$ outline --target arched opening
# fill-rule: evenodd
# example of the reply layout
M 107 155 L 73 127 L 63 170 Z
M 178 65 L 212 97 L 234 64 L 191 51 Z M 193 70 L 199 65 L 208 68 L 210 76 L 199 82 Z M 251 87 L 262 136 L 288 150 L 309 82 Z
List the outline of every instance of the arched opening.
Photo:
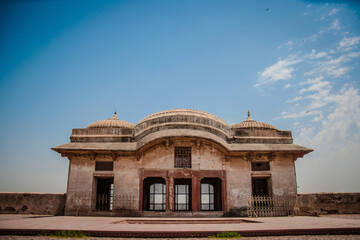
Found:
M 148 211 L 165 211 L 166 209 L 166 183 L 164 179 L 163 178 L 155 177 L 149 177 L 144 179 L 143 186 L 143 210 Z
M 201 189 L 200 210 L 203 211 L 221 211 L 222 209 L 222 203 L 221 198 L 222 200 L 221 192 L 222 194 L 221 187 L 221 180 L 218 178 L 203 178 L 201 181 Z

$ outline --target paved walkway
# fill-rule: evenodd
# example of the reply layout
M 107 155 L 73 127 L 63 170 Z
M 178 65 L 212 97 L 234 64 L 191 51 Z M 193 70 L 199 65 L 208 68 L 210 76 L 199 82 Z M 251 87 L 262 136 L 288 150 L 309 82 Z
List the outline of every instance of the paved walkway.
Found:
M 9 234 L 15 234 L 16 230 L 35 230 L 39 231 L 48 230 L 72 230 L 97 233 L 103 233 L 96 236 L 135 236 L 130 234 L 137 234 L 136 236 L 158 237 L 171 233 L 181 233 L 186 235 L 170 235 L 182 237 L 185 236 L 191 236 L 193 232 L 195 236 L 205 236 L 209 233 L 232 231 L 240 232 L 243 236 L 251 236 L 262 235 L 271 232 L 275 235 L 290 235 L 285 233 L 291 231 L 300 234 L 307 234 L 306 231 L 313 235 L 317 231 L 321 230 L 323 235 L 327 231 L 346 229 L 354 232 L 348 234 L 360 234 L 360 215 L 336 215 L 316 217 L 296 216 L 298 217 L 279 217 L 257 218 L 133 218 L 111 217 L 81 217 L 59 216 L 19 215 L 3 215 L 0 215 L 0 234 L 4 235 L 8 231 L 15 231 Z M 246 235 L 246 233 L 256 233 L 252 235 Z M 194 233 L 203 233 L 203 235 L 197 235 Z M 118 233 L 127 233 L 127 235 L 122 235 Z M 345 232 L 337 232 L 344 234 Z M 164 235 L 158 234 L 165 233 Z
M 257 237 L 243 237 L 238 240 L 360 240 L 360 235 L 304 235 L 298 236 L 279 236 Z M 34 236 L 0 236 L 0 240 L 78 240 L 80 239 L 69 238 L 65 238 Z M 160 238 L 146 238 L 146 240 L 212 240 L 209 238 L 166 238 L 158 239 Z M 119 238 L 99 238 L 90 237 L 85 240 L 119 240 Z M 121 240 L 139 240 L 139 238 L 121 238 Z M 233 239 L 228 239 L 231 240 Z

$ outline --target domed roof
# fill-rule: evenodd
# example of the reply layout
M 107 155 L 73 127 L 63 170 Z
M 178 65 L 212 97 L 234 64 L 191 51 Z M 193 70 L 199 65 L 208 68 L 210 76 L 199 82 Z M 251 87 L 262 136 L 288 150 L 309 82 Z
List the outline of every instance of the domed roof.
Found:
M 196 117 L 200 117 L 210 119 L 221 123 L 225 125 L 226 126 L 228 126 L 228 124 L 223 120 L 216 116 L 206 112 L 198 110 L 190 109 L 171 109 L 169 110 L 161 111 L 150 115 L 144 118 L 137 123 L 137 125 L 138 125 L 146 121 L 158 118 L 167 116 L 184 115 L 192 116 Z
M 277 128 L 270 124 L 261 122 L 258 122 L 254 120 L 250 117 L 250 113 L 248 110 L 248 116 L 246 120 L 240 123 L 235 124 L 230 127 L 233 129 L 256 128 L 268 129 L 272 129 L 277 130 Z
M 111 118 L 104 120 L 97 121 L 87 126 L 87 128 L 134 128 L 134 124 L 118 119 L 116 112 L 115 112 L 112 118 Z

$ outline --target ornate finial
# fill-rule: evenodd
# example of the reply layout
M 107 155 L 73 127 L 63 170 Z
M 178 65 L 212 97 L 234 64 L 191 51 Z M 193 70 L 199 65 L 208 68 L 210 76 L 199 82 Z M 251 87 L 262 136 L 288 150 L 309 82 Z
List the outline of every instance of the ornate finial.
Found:
M 252 120 L 250 116 L 250 111 L 248 109 L 248 116 L 246 120 L 247 121 L 252 121 Z
M 117 119 L 117 114 L 116 116 L 117 113 L 115 108 L 114 114 L 112 118 L 113 119 Z

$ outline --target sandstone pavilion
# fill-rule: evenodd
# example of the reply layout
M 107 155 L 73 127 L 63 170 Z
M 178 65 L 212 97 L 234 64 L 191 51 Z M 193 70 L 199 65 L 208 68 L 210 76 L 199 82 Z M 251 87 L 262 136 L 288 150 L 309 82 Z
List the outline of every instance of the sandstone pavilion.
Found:
M 66 200 L 65 215 L 141 216 L 247 216 L 251 215 L 274 216 L 294 214 L 296 210 L 296 201 L 297 189 L 295 169 L 295 160 L 314 150 L 294 144 L 291 131 L 279 130 L 270 124 L 252 120 L 249 112 L 246 120 L 230 126 L 221 118 L 203 111 L 187 109 L 173 109 L 154 113 L 140 120 L 136 125 L 119 119 L 116 114 L 111 118 L 92 123 L 85 128 L 73 129 L 70 142 L 53 148 L 52 149 L 69 159 L 69 167 Z

